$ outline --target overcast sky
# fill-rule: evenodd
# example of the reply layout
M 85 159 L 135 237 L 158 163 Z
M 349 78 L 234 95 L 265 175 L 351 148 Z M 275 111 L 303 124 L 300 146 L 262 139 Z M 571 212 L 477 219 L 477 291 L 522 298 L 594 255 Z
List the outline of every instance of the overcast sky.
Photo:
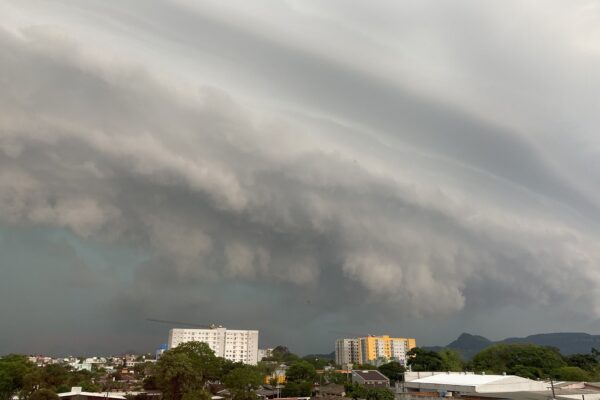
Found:
M 600 3 L 592 1 L 273 1 L 21 0 L 0 3 L 0 352 L 66 354 L 115 353 L 128 350 L 151 351 L 166 341 L 169 326 L 144 321 L 155 318 L 260 330 L 260 346 L 286 345 L 298 353 L 331 352 L 336 337 L 373 333 L 416 337 L 419 345 L 447 344 L 464 330 L 494 339 L 552 331 L 600 332 Z

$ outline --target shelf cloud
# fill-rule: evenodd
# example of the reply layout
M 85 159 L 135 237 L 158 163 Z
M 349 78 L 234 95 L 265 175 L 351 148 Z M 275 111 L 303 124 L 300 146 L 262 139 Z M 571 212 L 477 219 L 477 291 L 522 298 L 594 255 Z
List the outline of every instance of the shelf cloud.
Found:
M 0 288 L 16 296 L 25 291 L 71 293 L 49 295 L 51 309 L 71 309 L 74 298 L 92 296 L 64 316 L 39 316 L 32 322 L 0 305 L 11 321 L 36 327 L 51 318 L 99 335 L 79 344 L 85 352 L 159 345 L 167 328 L 144 325 L 146 316 L 260 329 L 267 345 L 290 342 L 297 350 L 324 349 L 334 336 L 325 329 L 364 330 L 379 326 L 445 343 L 452 328 L 431 335 L 424 326 L 457 318 L 485 334 L 491 329 L 474 317 L 512 308 L 523 310 L 514 320 L 527 319 L 527 313 L 567 314 L 574 329 L 592 329 L 600 318 L 600 195 L 598 113 L 600 83 L 600 8 L 592 2 L 474 2 L 384 1 L 375 6 L 359 2 L 252 2 L 124 1 L 41 2 L 32 0 L 0 5 L 0 256 L 6 275 Z M 18 351 L 30 345 L 41 351 L 78 351 L 63 339 L 57 322 L 45 339 L 25 335 L 24 342 L 10 339 L 16 328 L 0 333 L 0 352 Z M 118 328 L 124 333 L 119 338 L 108 333 Z M 26 311 L 43 306 L 25 302 Z

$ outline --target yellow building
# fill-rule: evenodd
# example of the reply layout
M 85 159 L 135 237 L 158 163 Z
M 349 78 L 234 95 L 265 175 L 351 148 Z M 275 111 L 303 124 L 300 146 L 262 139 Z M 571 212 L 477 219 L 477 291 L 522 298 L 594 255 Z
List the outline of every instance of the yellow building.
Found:
M 361 363 L 369 363 L 378 359 L 383 358 L 390 360 L 393 359 L 397 359 L 403 362 L 406 360 L 406 353 L 416 346 L 416 340 L 413 338 L 392 338 L 387 335 L 383 335 L 381 336 L 370 336 L 359 338 L 360 342 Z
M 386 335 L 377 336 L 373 335 L 369 336 L 349 339 L 338 339 L 336 342 L 336 362 L 340 365 L 344 366 L 348 364 L 374 364 L 378 359 L 395 360 L 406 366 L 407 352 L 416 346 L 416 339 L 412 338 L 399 338 Z
M 272 384 L 274 383 L 278 385 L 281 384 L 285 384 L 286 382 L 286 377 L 284 373 L 283 375 L 274 373 L 273 374 L 264 376 L 264 384 Z

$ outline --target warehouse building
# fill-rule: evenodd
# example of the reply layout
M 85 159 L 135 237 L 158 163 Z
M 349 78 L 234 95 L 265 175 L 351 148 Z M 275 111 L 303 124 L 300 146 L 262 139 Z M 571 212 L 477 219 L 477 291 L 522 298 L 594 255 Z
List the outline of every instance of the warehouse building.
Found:
M 527 392 L 548 390 L 549 382 L 541 381 L 537 381 L 512 375 L 480 375 L 472 373 L 430 372 L 406 372 L 405 376 L 404 389 L 409 392 L 436 392 L 445 395 L 467 395 L 479 393 Z

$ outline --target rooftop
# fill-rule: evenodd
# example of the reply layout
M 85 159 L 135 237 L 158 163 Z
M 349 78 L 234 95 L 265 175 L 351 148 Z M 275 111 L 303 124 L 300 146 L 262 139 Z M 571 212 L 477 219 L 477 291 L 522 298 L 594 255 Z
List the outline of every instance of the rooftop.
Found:
M 369 381 L 390 381 L 387 377 L 377 370 L 353 370 L 352 372 L 357 375 L 361 377 L 363 379 Z
M 508 380 L 508 378 L 526 379 L 511 375 L 486 375 L 464 374 L 439 374 L 435 375 L 429 376 L 409 381 L 412 383 L 419 383 L 440 384 L 451 385 L 474 386 L 496 382 L 502 380 Z
M 84 392 L 81 387 L 72 387 L 71 392 L 60 393 L 58 394 L 59 398 L 76 396 L 95 397 L 107 399 L 122 400 L 126 400 L 126 397 L 108 392 Z

